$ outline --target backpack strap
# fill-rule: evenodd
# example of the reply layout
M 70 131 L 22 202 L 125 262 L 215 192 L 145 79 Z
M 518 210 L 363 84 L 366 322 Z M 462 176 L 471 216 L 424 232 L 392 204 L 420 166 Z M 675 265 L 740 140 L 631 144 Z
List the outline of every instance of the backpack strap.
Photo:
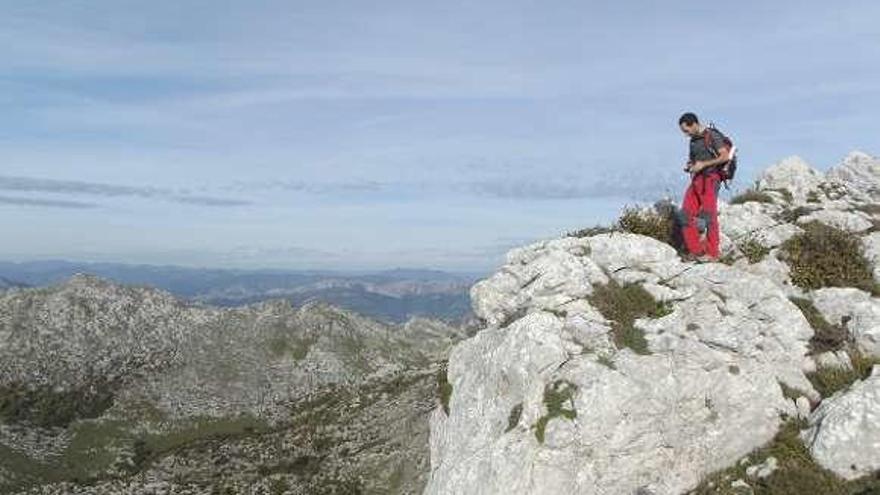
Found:
M 715 157 L 717 157 L 718 153 L 714 146 L 712 142 L 711 130 L 712 129 L 708 127 L 704 130 L 703 137 L 704 144 L 709 151 L 712 152 Z

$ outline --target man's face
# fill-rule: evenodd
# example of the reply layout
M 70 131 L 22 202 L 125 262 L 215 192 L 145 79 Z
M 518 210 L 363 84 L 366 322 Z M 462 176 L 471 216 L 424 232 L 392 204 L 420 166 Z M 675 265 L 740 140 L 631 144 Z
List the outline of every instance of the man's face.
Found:
M 689 136 L 697 136 L 700 134 L 699 129 L 700 125 L 696 122 L 692 124 L 682 123 L 680 125 L 682 132 Z

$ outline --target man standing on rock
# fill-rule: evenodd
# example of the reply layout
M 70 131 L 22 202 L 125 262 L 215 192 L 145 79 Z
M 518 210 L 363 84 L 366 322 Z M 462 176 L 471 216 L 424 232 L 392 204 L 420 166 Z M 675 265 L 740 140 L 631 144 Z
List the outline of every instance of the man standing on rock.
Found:
M 679 120 L 680 129 L 690 138 L 689 159 L 684 171 L 691 173 L 691 181 L 685 193 L 679 217 L 682 239 L 687 252 L 685 259 L 691 261 L 716 261 L 720 255 L 719 244 L 719 229 L 717 217 L 717 197 L 720 184 L 723 179 L 721 168 L 730 158 L 730 150 L 722 134 L 713 128 L 708 128 L 701 125 L 696 115 L 689 112 L 683 114 Z

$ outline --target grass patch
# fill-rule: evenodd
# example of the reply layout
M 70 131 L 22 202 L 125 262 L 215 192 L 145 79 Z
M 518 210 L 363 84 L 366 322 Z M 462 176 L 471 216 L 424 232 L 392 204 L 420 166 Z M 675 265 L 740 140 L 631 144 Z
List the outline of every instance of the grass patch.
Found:
M 782 222 L 789 223 L 796 223 L 797 219 L 801 217 L 809 214 L 813 212 L 813 209 L 805 206 L 799 206 L 794 208 L 787 207 L 779 214 L 777 219 Z
M 741 251 L 748 261 L 751 264 L 759 262 L 765 258 L 770 253 L 770 248 L 766 247 L 759 242 L 753 239 L 747 239 L 738 245 L 739 250 Z
M 545 436 L 545 429 L 550 420 L 559 417 L 563 417 L 572 420 L 577 416 L 573 397 L 577 389 L 576 385 L 564 380 L 558 380 L 545 386 L 544 393 L 544 403 L 547 410 L 547 414 L 538 419 L 534 427 L 537 440 L 543 444 Z M 565 408 L 566 403 L 571 407 Z
M 867 495 L 880 490 L 880 479 L 866 479 L 847 482 L 815 463 L 799 436 L 800 431 L 807 426 L 805 420 L 788 420 L 781 426 L 780 430 L 771 442 L 748 455 L 749 462 L 744 464 L 736 463 L 732 466 L 705 478 L 697 488 L 691 491 L 689 495 L 738 495 L 743 493 L 729 486 L 733 480 L 741 479 L 748 483 L 755 495 Z M 763 462 L 771 456 L 777 459 L 778 467 L 771 475 L 762 479 L 750 479 L 746 474 L 746 468 Z
M 775 192 L 781 194 L 786 202 L 791 203 L 793 200 L 793 195 L 791 191 L 787 189 L 783 188 L 768 188 L 762 190 L 765 192 Z
M 618 349 L 627 347 L 640 354 L 650 354 L 644 332 L 634 326 L 635 319 L 646 317 L 659 318 L 672 312 L 670 304 L 658 302 L 638 283 L 630 283 L 622 286 L 612 279 L 608 284 L 595 286 L 593 294 L 589 298 L 590 303 L 607 319 L 612 322 L 613 338 L 614 342 Z
M 43 427 L 66 427 L 75 420 L 96 418 L 113 405 L 116 384 L 103 377 L 97 376 L 89 384 L 74 388 L 57 390 L 51 385 L 43 385 L 32 387 L 20 382 L 13 382 L 0 386 L 0 419 L 5 422 L 26 423 Z
M 655 206 L 654 210 L 644 210 L 633 207 L 625 208 L 617 222 L 616 226 L 619 231 L 648 236 L 677 248 L 675 210 L 674 205 L 668 205 L 664 203 Z
M 872 216 L 880 215 L 880 204 L 874 203 L 865 203 L 867 204 L 862 204 L 855 207 L 854 210 L 862 212 Z
M 577 237 L 575 238 L 590 237 L 596 235 L 615 232 L 617 230 L 612 226 L 602 226 L 598 225 L 596 226 L 590 227 L 566 233 L 563 237 Z
M 508 419 L 508 424 L 507 428 L 504 432 L 509 432 L 515 428 L 519 422 L 521 418 L 523 410 L 523 403 L 517 403 L 511 410 Z
M 735 196 L 730 200 L 729 204 L 733 205 L 736 204 L 742 204 L 748 202 L 773 203 L 773 197 L 765 192 L 753 189 L 749 189 Z
M 733 265 L 737 259 L 736 253 L 732 251 L 726 253 L 718 258 L 718 262 L 725 264 L 729 266 Z
M 817 222 L 810 222 L 804 226 L 804 232 L 794 236 L 785 242 L 781 248 L 791 269 L 791 278 L 793 283 L 801 288 L 813 290 L 823 287 L 855 287 L 869 292 L 876 296 L 880 291 L 874 281 L 871 266 L 864 254 L 864 250 L 858 236 L 843 231 Z
M 603 354 L 597 357 L 597 362 L 602 365 L 610 369 L 616 369 L 616 365 L 610 356 Z
M 778 382 L 782 392 L 783 396 L 787 399 L 794 401 L 803 396 L 809 396 L 801 390 L 791 387 L 784 383 L 780 381 Z
M 830 324 L 815 307 L 811 300 L 805 298 L 791 297 L 788 299 L 795 304 L 801 311 L 814 331 L 814 335 L 811 339 L 809 343 L 810 350 L 812 354 L 841 350 L 849 339 L 848 332 L 843 326 Z
M 662 200 L 655 203 L 652 210 L 631 206 L 624 207 L 620 217 L 612 226 L 595 226 L 566 233 L 564 237 L 587 237 L 600 234 L 619 232 L 624 232 L 648 236 L 680 250 L 681 242 L 676 218 L 677 206 L 670 201 Z
M 835 367 L 821 367 L 814 372 L 807 374 L 807 377 L 822 397 L 829 397 L 839 391 L 847 389 L 854 383 L 859 380 L 863 380 L 870 376 L 872 368 L 876 365 L 880 364 L 880 358 L 866 356 L 857 349 L 853 348 L 848 350 L 848 354 L 852 363 L 852 369 L 847 369 Z
M 437 373 L 437 382 L 438 396 L 444 411 L 447 416 L 449 415 L 449 403 L 453 390 L 452 385 L 448 382 L 447 373 L 447 369 L 448 363 L 443 363 Z

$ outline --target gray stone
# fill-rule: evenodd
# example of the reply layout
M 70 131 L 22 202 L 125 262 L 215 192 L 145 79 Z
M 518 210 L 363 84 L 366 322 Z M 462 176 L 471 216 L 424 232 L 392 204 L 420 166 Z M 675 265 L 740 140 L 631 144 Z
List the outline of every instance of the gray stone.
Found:
M 811 415 L 809 420 L 810 428 L 802 433 L 802 437 L 814 458 L 819 464 L 846 479 L 855 479 L 872 473 L 880 469 L 880 388 L 880 366 L 875 366 L 870 377 L 854 384 L 847 390 L 840 392 L 825 400 Z

